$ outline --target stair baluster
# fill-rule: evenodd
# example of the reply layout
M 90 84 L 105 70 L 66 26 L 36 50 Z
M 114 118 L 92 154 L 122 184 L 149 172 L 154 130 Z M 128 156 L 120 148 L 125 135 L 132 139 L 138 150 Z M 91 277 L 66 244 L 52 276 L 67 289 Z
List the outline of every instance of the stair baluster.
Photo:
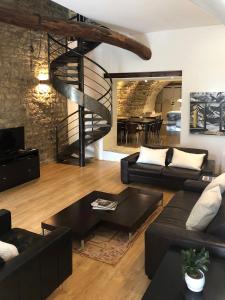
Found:
M 78 159 L 80 167 L 85 165 L 85 147 L 104 137 L 110 131 L 112 123 L 112 79 L 104 79 L 104 74 L 108 72 L 97 63 L 85 55 L 97 47 L 100 44 L 96 42 L 88 42 L 81 40 L 77 41 L 74 37 L 69 40 L 55 36 L 48 35 L 49 53 L 49 60 L 50 80 L 54 88 L 59 92 L 72 101 L 78 104 L 78 110 L 69 115 L 64 119 L 60 121 L 56 129 L 56 154 L 58 162 L 70 163 L 71 160 Z M 78 15 L 76 15 L 72 20 L 79 21 L 91 22 L 90 20 Z

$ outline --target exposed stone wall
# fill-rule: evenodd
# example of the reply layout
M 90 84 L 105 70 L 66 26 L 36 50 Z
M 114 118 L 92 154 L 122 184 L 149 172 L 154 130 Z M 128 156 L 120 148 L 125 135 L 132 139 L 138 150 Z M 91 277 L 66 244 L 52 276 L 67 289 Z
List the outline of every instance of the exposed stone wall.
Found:
M 145 112 L 149 112 L 154 111 L 158 113 L 162 113 L 162 108 L 161 105 L 159 110 L 156 104 L 158 103 L 158 98 L 160 94 L 164 89 L 170 82 L 171 81 L 161 80 L 157 80 L 159 81 L 154 81 L 150 88 L 148 97 L 145 104 L 144 111 Z
M 67 115 L 67 102 L 65 98 L 59 94 L 49 85 L 39 85 L 38 77 L 48 74 L 47 37 L 46 33 L 31 31 L 2 23 L 0 23 L 0 68 L 1 72 L 0 79 L 0 128 L 23 126 L 25 127 L 25 135 L 26 147 L 39 148 L 42 162 L 52 161 L 55 157 L 55 125 L 63 118 Z M 25 10 L 47 16 L 58 17 L 68 19 L 68 10 L 48 0 L 1 0 L 1 6 L 21 10 Z
M 127 117 L 135 116 L 139 116 L 144 113 L 143 112 L 143 111 L 148 94 L 148 92 L 149 88 L 152 83 L 152 82 L 145 83 L 144 81 L 129 81 L 127 82 L 119 82 L 117 86 L 117 90 L 118 116 Z
M 168 82 L 164 81 L 157 81 L 151 80 L 153 81 L 130 81 L 126 82 L 124 81 L 118 82 L 117 88 L 118 116 L 123 117 L 140 116 L 147 112 L 152 112 L 155 108 L 155 102 L 157 97 L 159 93 Z

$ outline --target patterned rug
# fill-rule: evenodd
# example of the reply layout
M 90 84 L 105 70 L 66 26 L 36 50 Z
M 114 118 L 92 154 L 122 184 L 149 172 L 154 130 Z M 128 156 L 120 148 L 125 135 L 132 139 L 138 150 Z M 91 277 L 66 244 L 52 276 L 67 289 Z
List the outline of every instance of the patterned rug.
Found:
M 163 208 L 159 207 L 153 213 L 146 221 L 137 231 L 136 231 L 129 242 L 128 234 L 120 231 L 116 231 L 105 227 L 99 226 L 89 235 L 85 241 L 85 245 L 83 249 L 79 248 L 80 246 L 76 243 L 74 243 L 74 251 L 79 254 L 95 260 L 103 262 L 112 265 L 116 265 L 125 254 L 129 248 L 130 248 L 141 233 L 146 230 L 149 224 L 154 221 L 154 220 Z

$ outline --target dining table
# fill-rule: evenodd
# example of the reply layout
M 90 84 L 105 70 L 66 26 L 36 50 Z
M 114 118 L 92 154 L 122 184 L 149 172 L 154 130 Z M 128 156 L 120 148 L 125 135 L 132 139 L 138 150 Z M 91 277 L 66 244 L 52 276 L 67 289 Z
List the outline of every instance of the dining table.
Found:
M 155 122 L 156 118 L 156 117 L 143 118 L 137 117 L 132 117 L 128 119 L 128 122 L 140 124 L 144 130 L 144 143 L 146 144 L 148 143 L 148 139 L 149 125 L 150 124 L 154 122 Z

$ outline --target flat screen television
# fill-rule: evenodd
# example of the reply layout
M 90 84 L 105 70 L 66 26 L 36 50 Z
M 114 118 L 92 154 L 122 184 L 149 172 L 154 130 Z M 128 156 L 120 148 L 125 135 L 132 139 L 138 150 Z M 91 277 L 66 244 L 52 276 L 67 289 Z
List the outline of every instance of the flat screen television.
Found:
M 3 155 L 12 153 L 16 152 L 21 149 L 24 149 L 25 147 L 24 134 L 24 127 L 19 127 L 15 128 L 12 128 L 0 129 L 0 155 Z

